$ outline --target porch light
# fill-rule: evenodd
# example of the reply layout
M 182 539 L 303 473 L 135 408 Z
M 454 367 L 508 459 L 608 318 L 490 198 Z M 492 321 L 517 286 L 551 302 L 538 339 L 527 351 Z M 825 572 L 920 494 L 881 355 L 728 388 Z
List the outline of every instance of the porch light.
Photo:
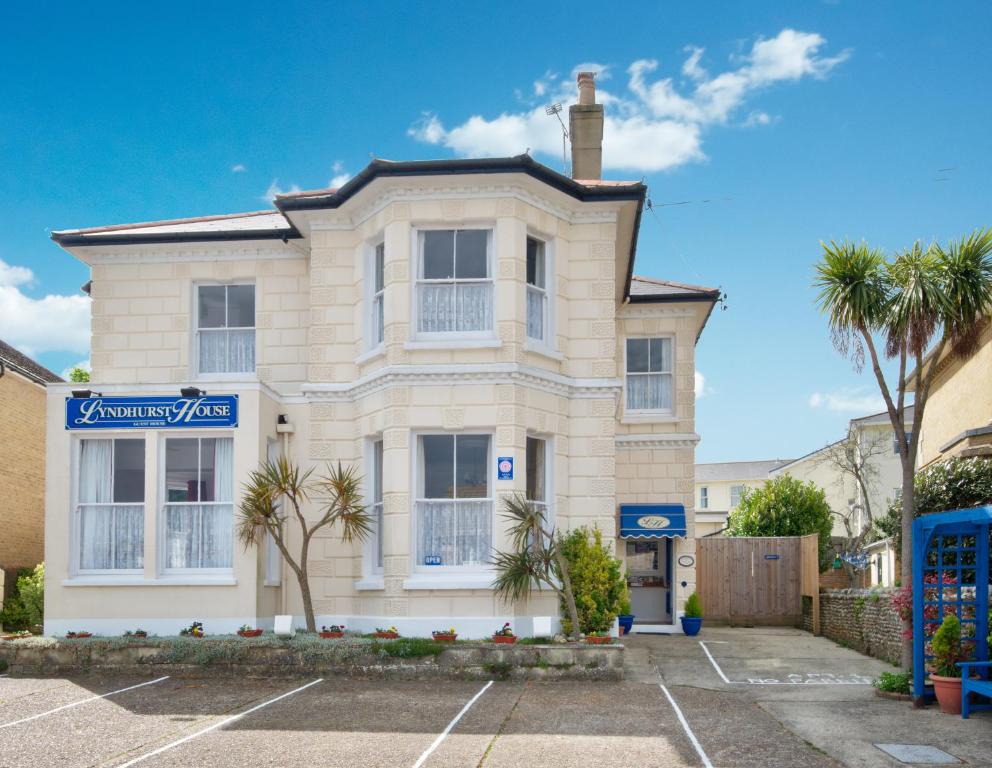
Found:
M 196 387 L 189 386 L 191 387 L 182 387 L 180 390 L 181 395 L 186 398 L 194 398 L 199 397 L 202 395 L 207 395 L 206 391 L 203 391 Z

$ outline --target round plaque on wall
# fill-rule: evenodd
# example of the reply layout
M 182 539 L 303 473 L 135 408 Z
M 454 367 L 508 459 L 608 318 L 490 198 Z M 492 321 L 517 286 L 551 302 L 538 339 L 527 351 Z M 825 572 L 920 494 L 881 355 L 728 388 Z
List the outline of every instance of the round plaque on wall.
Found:
M 692 567 L 694 564 L 694 557 L 691 555 L 683 555 L 678 557 L 678 565 L 684 567 Z

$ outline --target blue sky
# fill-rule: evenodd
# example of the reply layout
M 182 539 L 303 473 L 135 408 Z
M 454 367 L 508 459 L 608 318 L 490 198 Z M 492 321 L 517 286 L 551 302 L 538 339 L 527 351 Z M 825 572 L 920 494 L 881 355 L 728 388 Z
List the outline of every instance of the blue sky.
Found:
M 428 14 L 417 3 L 86 3 L 18 4 L 6 9 L 0 36 L 0 335 L 57 371 L 86 358 L 85 302 L 76 295 L 88 272 L 48 240 L 49 229 L 260 209 L 271 190 L 319 187 L 358 171 L 371 156 L 411 159 L 532 150 L 537 158 L 558 169 L 555 128 L 542 105 L 573 92 L 573 70 L 586 62 L 604 70 L 598 85 L 607 102 L 606 177 L 645 178 L 655 204 L 691 201 L 644 216 L 636 272 L 725 288 L 728 310 L 714 314 L 697 347 L 697 367 L 706 382 L 697 403 L 700 461 L 792 457 L 840 436 L 847 420 L 877 406 L 876 388 L 868 372 L 859 374 L 833 350 L 810 283 L 821 239 L 851 237 L 893 250 L 917 240 L 947 239 L 991 223 L 992 113 L 987 35 L 992 11 L 985 3 L 835 2 L 802 3 L 649 3 L 608 5 L 601 3 L 434 3 Z

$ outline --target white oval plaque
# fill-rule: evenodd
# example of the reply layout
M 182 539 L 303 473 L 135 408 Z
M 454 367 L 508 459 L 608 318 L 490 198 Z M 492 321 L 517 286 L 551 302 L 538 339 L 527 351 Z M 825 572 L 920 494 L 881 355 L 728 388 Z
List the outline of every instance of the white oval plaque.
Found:
M 669 518 L 659 515 L 646 515 L 637 519 L 637 526 L 644 529 L 662 529 L 670 526 L 670 522 Z

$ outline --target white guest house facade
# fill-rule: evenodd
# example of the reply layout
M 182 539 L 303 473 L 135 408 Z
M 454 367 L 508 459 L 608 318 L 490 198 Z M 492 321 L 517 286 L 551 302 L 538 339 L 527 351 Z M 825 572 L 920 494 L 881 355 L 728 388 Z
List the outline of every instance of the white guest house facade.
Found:
M 515 492 L 546 506 L 548 517 L 560 528 L 599 525 L 626 563 L 640 629 L 677 632 L 680 604 L 694 588 L 694 348 L 720 292 L 631 274 L 646 188 L 641 183 L 601 180 L 602 107 L 595 103 L 592 76 L 580 75 L 580 103 L 572 108 L 573 139 L 573 179 L 555 172 L 528 157 L 402 162 L 374 161 L 341 188 L 283 195 L 269 211 L 55 232 L 52 239 L 92 270 L 92 384 L 49 386 L 47 422 L 46 541 L 46 633 L 80 629 L 110 635 L 138 627 L 164 635 L 201 620 L 209 633 L 231 632 L 243 624 L 271 626 L 276 614 L 303 615 L 299 587 L 271 542 L 245 550 L 235 534 L 239 500 L 250 471 L 279 454 L 319 473 L 328 462 L 358 466 L 376 531 L 365 543 L 343 543 L 335 530 L 325 530 L 311 543 L 310 576 L 318 624 L 340 623 L 357 630 L 393 625 L 410 635 L 454 625 L 464 637 L 482 637 L 509 620 L 519 634 L 548 633 L 558 626 L 558 603 L 547 591 L 521 603 L 503 603 L 492 592 L 491 553 L 509 545 L 499 500 Z

